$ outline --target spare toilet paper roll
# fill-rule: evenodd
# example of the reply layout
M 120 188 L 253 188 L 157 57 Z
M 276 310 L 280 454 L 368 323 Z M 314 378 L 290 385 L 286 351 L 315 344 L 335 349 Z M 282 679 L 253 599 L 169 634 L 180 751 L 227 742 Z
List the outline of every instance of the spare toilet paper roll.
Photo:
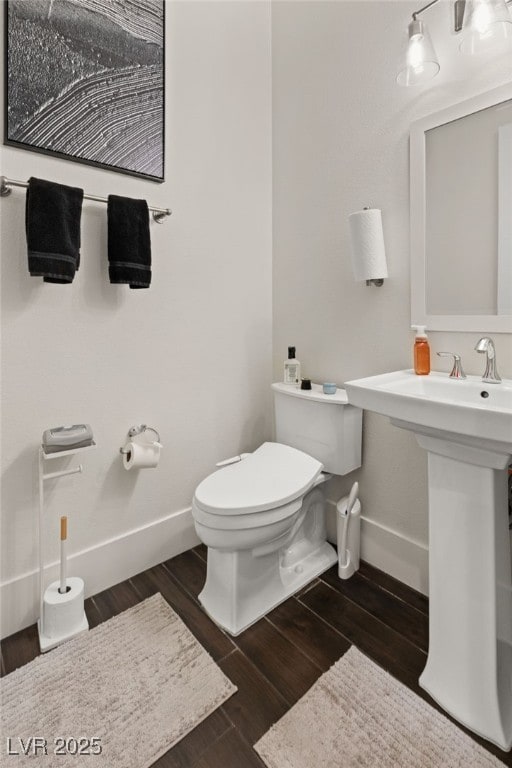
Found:
M 379 279 L 388 277 L 381 213 L 380 209 L 366 209 L 349 215 L 352 251 L 352 263 L 355 281 L 363 281 L 373 279 Z
M 44 633 L 47 637 L 52 638 L 74 631 L 84 619 L 84 581 L 78 577 L 68 577 L 66 581 L 68 590 L 65 594 L 59 592 L 60 581 L 55 581 L 48 586 L 44 593 Z
M 123 461 L 124 469 L 129 470 L 133 468 L 153 468 L 158 465 L 160 457 L 161 444 L 157 442 L 149 443 L 141 443 L 129 442 L 124 446 Z

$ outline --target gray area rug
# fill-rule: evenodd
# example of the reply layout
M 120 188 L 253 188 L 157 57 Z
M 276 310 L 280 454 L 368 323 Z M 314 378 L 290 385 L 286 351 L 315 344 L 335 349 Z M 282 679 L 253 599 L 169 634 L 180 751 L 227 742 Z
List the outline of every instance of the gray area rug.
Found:
M 289 712 L 284 715 L 254 746 L 269 768 L 364 768 L 502 768 L 504 764 L 487 752 L 446 718 L 353 647 L 323 675 Z
M 115 768 L 146 768 L 195 727 L 237 690 L 162 597 L 158 594 L 14 671 L 0 681 L 2 735 L 1 744 L 3 755 L 18 752 L 18 756 L 5 757 L 5 764 L 38 766 L 49 768 L 82 765 Z M 31 736 L 47 739 L 47 756 L 39 749 L 34 757 L 35 743 L 28 741 Z M 28 746 L 29 756 L 23 756 L 23 749 Z M 98 739 L 94 746 L 84 740 Z M 79 743 L 77 755 L 74 740 Z

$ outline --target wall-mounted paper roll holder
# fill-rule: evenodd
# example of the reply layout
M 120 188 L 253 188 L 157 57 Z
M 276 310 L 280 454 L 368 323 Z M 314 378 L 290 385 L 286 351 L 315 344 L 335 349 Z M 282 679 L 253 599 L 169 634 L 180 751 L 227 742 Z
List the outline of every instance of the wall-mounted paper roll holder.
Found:
M 381 215 L 381 211 L 365 206 L 363 210 L 349 215 L 351 242 L 351 255 L 355 281 L 365 281 L 366 286 L 372 286 L 381 287 L 388 275 Z
M 129 437 L 132 438 L 138 435 L 144 434 L 146 431 L 150 431 L 154 433 L 156 437 L 156 441 L 160 444 L 160 436 L 158 432 L 155 428 L 149 426 L 142 424 L 138 426 L 133 426 L 129 429 L 128 434 Z M 119 449 L 120 454 L 127 454 L 130 452 L 125 448 L 123 447 Z

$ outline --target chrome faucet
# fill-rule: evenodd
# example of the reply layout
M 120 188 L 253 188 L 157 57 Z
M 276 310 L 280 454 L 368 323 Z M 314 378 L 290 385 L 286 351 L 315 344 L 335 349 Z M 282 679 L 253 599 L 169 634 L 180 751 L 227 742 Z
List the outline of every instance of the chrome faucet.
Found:
M 447 352 L 437 352 L 437 355 L 441 357 L 453 357 L 453 364 L 452 369 L 449 375 L 449 378 L 461 379 L 465 379 L 466 375 L 463 369 L 460 355 L 455 353 Z
M 494 343 L 492 339 L 488 337 L 483 337 L 476 343 L 475 350 L 480 353 L 486 353 L 486 365 L 482 380 L 484 383 L 501 383 L 501 378 L 498 372 L 496 362 L 496 353 Z

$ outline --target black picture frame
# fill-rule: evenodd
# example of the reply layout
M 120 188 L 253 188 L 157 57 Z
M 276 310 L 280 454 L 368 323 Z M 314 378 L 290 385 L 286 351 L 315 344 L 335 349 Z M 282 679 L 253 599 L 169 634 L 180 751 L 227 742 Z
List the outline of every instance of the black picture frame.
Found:
M 129 5 L 116 0 L 5 0 L 5 72 L 4 145 L 11 146 L 161 183 L 165 180 L 165 0 L 133 0 Z

